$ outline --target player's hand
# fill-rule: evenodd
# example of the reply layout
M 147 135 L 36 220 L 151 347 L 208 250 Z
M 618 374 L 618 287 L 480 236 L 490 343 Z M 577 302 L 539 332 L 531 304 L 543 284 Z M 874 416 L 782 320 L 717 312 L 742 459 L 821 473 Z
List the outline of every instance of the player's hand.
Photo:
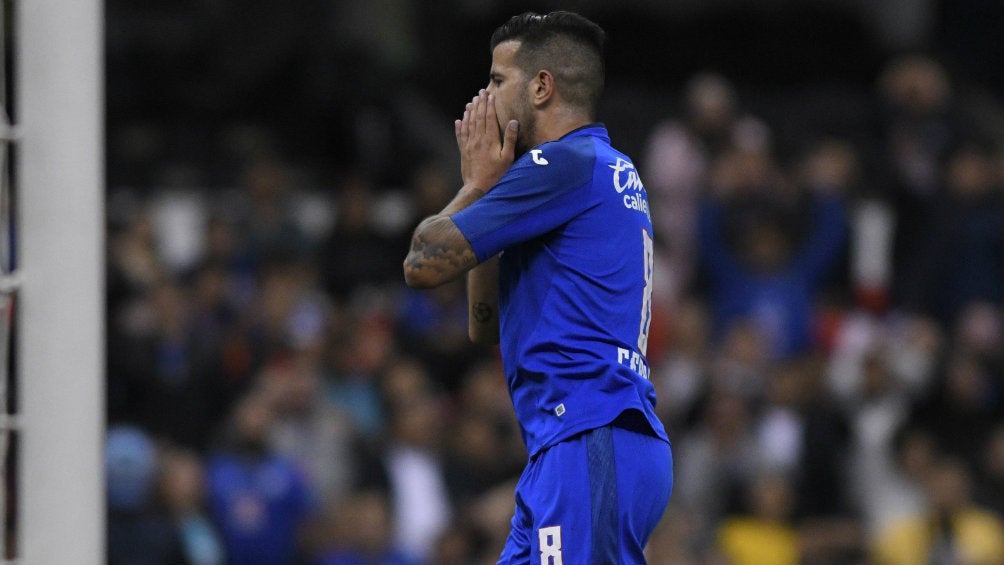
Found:
M 466 106 L 462 120 L 455 120 L 455 133 L 461 157 L 461 174 L 465 186 L 472 186 L 487 191 L 492 188 L 509 168 L 514 161 L 518 124 L 514 119 L 507 124 L 504 132 L 500 132 L 493 96 L 482 89 Z

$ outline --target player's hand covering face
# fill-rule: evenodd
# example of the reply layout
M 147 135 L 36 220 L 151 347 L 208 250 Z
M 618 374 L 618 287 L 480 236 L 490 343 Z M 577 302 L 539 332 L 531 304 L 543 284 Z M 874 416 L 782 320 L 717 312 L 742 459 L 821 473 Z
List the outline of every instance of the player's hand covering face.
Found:
M 478 188 L 487 191 L 491 189 L 513 163 L 518 130 L 518 123 L 510 119 L 504 131 L 500 132 L 496 113 L 494 96 L 482 89 L 466 107 L 462 119 L 455 121 L 455 133 L 461 157 L 461 172 L 464 185 Z

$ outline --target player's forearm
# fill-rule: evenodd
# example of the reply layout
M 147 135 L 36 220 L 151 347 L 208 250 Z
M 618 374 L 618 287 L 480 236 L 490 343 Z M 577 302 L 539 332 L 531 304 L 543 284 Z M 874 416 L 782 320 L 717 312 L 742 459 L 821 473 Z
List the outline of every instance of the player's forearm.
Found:
M 426 218 L 416 228 L 412 238 L 409 252 L 404 262 L 404 275 L 407 284 L 414 288 L 433 288 L 456 278 L 477 265 L 477 258 L 470 244 L 457 227 L 450 216 L 468 206 L 483 196 L 485 191 L 477 188 L 465 186 L 460 190 L 455 198 L 438 214 Z
M 495 344 L 499 342 L 500 334 L 498 311 L 498 295 L 499 259 L 497 255 L 469 271 L 467 277 L 467 286 L 469 325 L 469 335 L 471 340 L 476 343 Z
M 441 211 L 439 215 L 444 215 L 449 216 L 466 208 L 484 196 L 490 187 L 482 188 L 469 185 L 464 185 L 446 207 Z

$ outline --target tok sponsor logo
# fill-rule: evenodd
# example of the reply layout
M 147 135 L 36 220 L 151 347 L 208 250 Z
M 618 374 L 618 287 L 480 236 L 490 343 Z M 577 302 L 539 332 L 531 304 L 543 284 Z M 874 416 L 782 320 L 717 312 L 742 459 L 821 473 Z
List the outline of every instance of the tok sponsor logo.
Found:
M 623 194 L 623 204 L 626 208 L 644 213 L 646 216 L 650 216 L 649 207 L 640 176 L 631 162 L 619 157 L 614 165 L 607 165 L 614 171 L 612 177 L 614 188 L 618 194 Z
M 542 156 L 542 150 L 538 149 L 533 149 L 529 151 L 535 164 L 542 165 L 548 165 L 549 161 Z
M 607 165 L 614 171 L 613 176 L 613 184 L 615 189 L 619 194 L 629 189 L 639 191 L 644 188 L 640 178 L 633 164 L 629 161 L 619 158 L 614 165 Z

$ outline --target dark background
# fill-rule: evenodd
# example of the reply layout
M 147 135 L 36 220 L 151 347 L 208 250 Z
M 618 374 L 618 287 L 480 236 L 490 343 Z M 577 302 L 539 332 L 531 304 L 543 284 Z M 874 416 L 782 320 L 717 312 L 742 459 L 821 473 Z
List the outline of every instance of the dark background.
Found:
M 256 142 L 240 137 L 249 125 L 266 139 L 258 141 L 306 169 L 323 184 L 337 170 L 364 166 L 379 172 L 390 183 L 430 152 L 449 153 L 452 121 L 466 100 L 484 83 L 490 60 L 487 37 L 498 24 L 521 10 L 576 9 L 608 29 L 608 91 L 600 114 L 628 152 L 639 147 L 653 120 L 678 110 L 678 95 L 686 79 L 701 70 L 716 70 L 735 82 L 747 108 L 783 130 L 791 122 L 807 129 L 852 131 L 865 117 L 878 72 L 891 57 L 906 52 L 925 53 L 943 62 L 960 85 L 1004 94 L 1004 5 L 990 0 L 871 2 L 838 1 L 578 2 L 504 2 L 442 1 L 328 2 L 319 0 L 130 2 L 111 0 L 107 3 L 107 106 L 110 185 L 144 187 L 182 182 L 230 185 L 242 145 Z

